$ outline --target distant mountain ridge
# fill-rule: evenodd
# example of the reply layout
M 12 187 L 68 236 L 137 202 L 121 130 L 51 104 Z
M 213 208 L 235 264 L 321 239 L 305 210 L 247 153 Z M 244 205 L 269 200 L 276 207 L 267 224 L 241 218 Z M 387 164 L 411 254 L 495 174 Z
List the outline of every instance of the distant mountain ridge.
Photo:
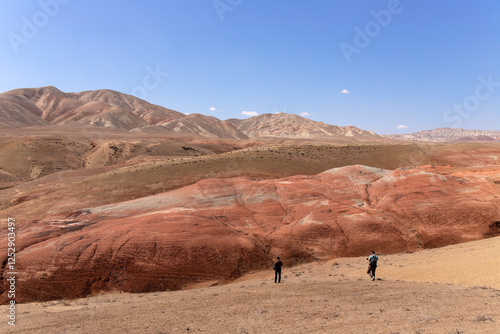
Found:
M 250 138 L 261 137 L 279 137 L 309 139 L 344 139 L 346 137 L 382 138 L 374 132 L 362 130 L 353 126 L 342 127 L 318 122 L 293 114 L 279 113 L 275 114 L 264 114 L 243 120 L 233 119 L 227 120 Z
M 17 89 L 0 94 L 0 127 L 21 127 L 41 125 L 87 125 L 116 128 L 127 131 L 139 127 L 153 125 L 157 123 L 184 117 L 182 113 L 152 104 L 133 96 L 110 90 L 87 91 L 76 93 L 64 93 L 53 86 L 39 88 Z M 39 117 L 34 119 L 33 114 Z
M 293 114 L 282 113 L 258 115 L 247 119 L 235 119 L 221 120 L 215 117 L 199 114 L 186 114 L 147 102 L 134 96 L 107 89 L 72 93 L 65 93 L 52 86 L 47 87 L 16 89 L 0 94 L 0 128 L 20 128 L 36 126 L 61 125 L 68 126 L 96 126 L 146 134 L 157 134 L 189 136 L 193 135 L 210 138 L 252 139 L 257 138 L 283 138 L 309 140 L 354 142 L 392 139 L 437 142 L 462 141 L 493 141 L 500 140 L 500 131 L 489 131 L 442 128 L 400 135 L 389 135 L 381 136 L 371 131 L 363 130 L 353 126 L 337 126 L 315 121 Z
M 457 128 L 437 128 L 437 129 L 421 131 L 408 134 L 396 135 L 385 135 L 384 137 L 395 139 L 404 140 L 426 141 L 433 142 L 467 141 L 495 141 L 500 140 L 500 131 L 490 130 L 469 130 Z
M 246 119 L 221 120 L 215 117 L 199 114 L 186 114 L 149 103 L 136 97 L 107 89 L 74 93 L 65 93 L 54 87 L 16 89 L 0 94 L 0 128 L 12 128 L 53 125 L 106 127 L 135 132 L 189 135 L 195 135 L 204 137 L 244 139 L 255 138 L 286 138 L 316 140 L 338 140 L 347 141 L 368 140 L 382 137 L 373 132 L 362 130 L 353 126 L 342 127 L 314 121 L 297 115 L 284 113 L 272 114 L 265 114 Z
M 193 134 L 205 137 L 222 138 L 249 139 L 246 135 L 240 131 L 230 123 L 226 121 L 222 121 L 214 117 L 200 114 L 189 114 L 181 118 L 169 121 L 159 122 L 157 125 L 144 127 L 139 127 L 132 130 L 132 132 L 153 133 L 171 133 L 188 135 Z

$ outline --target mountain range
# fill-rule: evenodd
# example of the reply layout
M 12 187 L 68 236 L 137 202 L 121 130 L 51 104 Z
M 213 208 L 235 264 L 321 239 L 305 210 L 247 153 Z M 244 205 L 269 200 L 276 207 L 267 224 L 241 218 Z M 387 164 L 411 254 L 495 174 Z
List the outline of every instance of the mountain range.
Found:
M 64 93 L 54 87 L 48 87 L 29 89 L 17 89 L 0 94 L 0 127 L 21 127 L 47 125 L 89 125 L 129 130 L 181 118 L 186 116 L 179 112 L 158 106 L 132 96 L 109 90 L 86 91 L 77 93 Z
M 334 140 L 347 139 L 348 141 L 380 138 L 382 137 L 370 131 L 365 131 L 352 126 L 340 127 L 318 122 L 297 115 L 282 113 L 261 115 L 242 120 L 238 119 L 222 120 L 215 117 L 199 114 L 186 114 L 149 103 L 133 96 L 110 90 L 87 91 L 76 93 L 65 93 L 54 87 L 18 89 L 0 94 L 0 128 L 56 125 L 77 126 L 93 126 L 110 128 L 139 133 L 174 134 L 190 136 L 194 135 L 203 137 L 245 139 L 261 137 L 324 140 Z
M 483 131 L 443 128 L 402 135 L 393 135 L 381 136 L 371 131 L 363 130 L 353 126 L 337 126 L 315 121 L 293 114 L 282 113 L 258 115 L 247 119 L 235 119 L 221 120 L 215 117 L 195 113 L 187 115 L 183 113 L 147 102 L 136 97 L 107 89 L 103 90 L 85 91 L 77 93 L 65 93 L 54 87 L 49 87 L 16 89 L 0 94 L 0 128 L 21 128 L 37 126 L 93 126 L 146 134 L 158 134 L 220 138 L 248 139 L 252 138 L 284 138 L 329 141 L 377 141 L 387 139 L 430 141 L 487 141 L 500 140 L 500 131 Z
M 394 135 L 386 135 L 385 137 L 396 139 L 405 140 L 439 142 L 462 141 L 491 141 L 500 140 L 500 131 L 474 130 L 469 130 L 457 128 L 447 128 L 439 128 L 431 130 L 427 130 L 408 134 Z

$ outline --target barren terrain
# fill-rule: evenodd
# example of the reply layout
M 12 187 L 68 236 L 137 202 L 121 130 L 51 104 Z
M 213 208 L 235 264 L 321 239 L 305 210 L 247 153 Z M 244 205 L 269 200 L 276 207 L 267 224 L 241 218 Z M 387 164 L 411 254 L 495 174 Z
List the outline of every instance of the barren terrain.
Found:
M 17 328 L 0 326 L 0 330 L 28 333 L 126 333 L 365 333 L 498 333 L 499 310 L 500 142 L 484 132 L 455 129 L 438 129 L 414 135 L 414 140 L 457 140 L 453 142 L 398 141 L 351 126 L 329 125 L 287 113 L 266 114 L 242 120 L 224 120 L 198 114 L 188 115 L 110 90 L 64 93 L 53 87 L 16 90 L 0 94 L 0 280 L 0 304 L 9 303 L 8 291 L 7 218 L 15 219 Z M 366 274 L 366 256 L 372 248 L 382 255 L 377 280 L 371 283 Z M 284 283 L 274 284 L 269 269 L 278 254 L 285 262 Z
M 341 144 L 283 139 L 246 140 L 143 136 L 112 130 L 101 131 L 89 138 L 87 132 L 56 129 L 44 135 L 25 129 L 3 133 L 0 153 L 3 172 L 9 175 L 0 191 L 0 215 L 16 219 L 19 236 L 17 243 L 20 301 L 44 300 L 81 297 L 97 292 L 117 289 L 130 292 L 143 292 L 179 289 L 196 282 L 234 279 L 251 271 L 263 268 L 268 260 L 279 253 L 291 263 L 363 254 L 373 247 L 388 253 L 430 248 L 493 236 L 500 233 L 499 143 L 418 144 L 414 143 L 374 144 Z M 6 302 L 5 284 L 2 289 L 2 301 Z M 197 258 L 205 258 L 207 264 L 198 263 Z
M 18 320 L 16 328 L 8 328 L 6 323 L 1 323 L 1 329 L 14 333 L 201 333 L 429 333 L 437 334 L 476 333 L 497 334 L 500 317 L 500 256 L 500 241 L 498 237 L 409 254 L 379 255 L 378 279 L 373 283 L 366 274 L 366 257 L 341 258 L 325 262 L 321 261 L 292 267 L 285 265 L 283 272 L 284 278 L 281 284 L 274 284 L 272 270 L 253 273 L 231 284 L 211 286 L 207 283 L 192 290 L 143 294 L 109 293 L 87 298 L 18 305 Z

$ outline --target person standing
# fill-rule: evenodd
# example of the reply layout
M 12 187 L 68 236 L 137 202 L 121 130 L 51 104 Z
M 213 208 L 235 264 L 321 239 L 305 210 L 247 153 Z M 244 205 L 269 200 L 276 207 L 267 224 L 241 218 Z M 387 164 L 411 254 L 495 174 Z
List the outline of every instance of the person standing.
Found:
M 281 269 L 283 264 L 279 257 L 277 257 L 277 261 L 274 263 L 273 268 L 275 272 L 275 283 L 281 283 Z
M 367 259 L 369 262 L 367 273 L 368 274 L 370 275 L 372 281 L 376 280 L 375 279 L 375 273 L 377 266 L 378 258 L 375 254 L 375 251 L 371 251 L 371 254 Z

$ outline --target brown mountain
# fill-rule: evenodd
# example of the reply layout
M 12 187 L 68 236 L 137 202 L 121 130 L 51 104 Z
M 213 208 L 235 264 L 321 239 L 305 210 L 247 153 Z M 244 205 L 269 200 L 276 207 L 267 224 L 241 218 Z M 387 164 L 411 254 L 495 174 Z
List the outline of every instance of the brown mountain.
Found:
M 0 94 L 0 126 L 4 128 L 9 127 L 22 127 L 46 125 L 95 126 L 138 132 L 156 134 L 160 133 L 217 138 L 233 138 L 237 139 L 260 138 L 287 138 L 312 140 L 359 141 L 383 138 L 372 132 L 362 130 L 352 126 L 341 127 L 318 122 L 292 114 L 266 114 L 243 120 L 232 119 L 223 121 L 214 117 L 197 114 L 185 115 L 179 112 L 149 103 L 133 96 L 110 90 L 99 90 L 74 93 L 65 93 L 54 87 L 18 89 Z
M 333 140 L 358 139 L 380 139 L 381 137 L 373 132 L 359 129 L 353 126 L 342 127 L 318 122 L 294 114 L 278 113 L 276 114 L 264 114 L 243 120 L 228 120 L 236 127 L 250 138 L 263 137 L 281 137 L 303 139 Z
M 231 123 L 227 121 L 222 121 L 214 117 L 200 114 L 190 114 L 184 117 L 160 123 L 157 126 L 137 129 L 142 132 L 160 132 L 190 135 L 196 135 L 213 138 L 225 138 L 248 139 L 246 135 L 239 130 Z
M 23 127 L 35 125 L 90 125 L 128 130 L 184 117 L 182 113 L 149 103 L 133 96 L 110 90 L 87 91 L 76 93 L 64 93 L 53 86 L 39 88 L 23 89 L 17 89 L 0 94 L 0 125 L 15 127 Z
M 41 118 L 42 111 L 28 99 L 12 94 L 2 93 L 4 94 L 0 94 L 0 128 L 17 127 L 38 126 L 49 125 L 49 123 Z

